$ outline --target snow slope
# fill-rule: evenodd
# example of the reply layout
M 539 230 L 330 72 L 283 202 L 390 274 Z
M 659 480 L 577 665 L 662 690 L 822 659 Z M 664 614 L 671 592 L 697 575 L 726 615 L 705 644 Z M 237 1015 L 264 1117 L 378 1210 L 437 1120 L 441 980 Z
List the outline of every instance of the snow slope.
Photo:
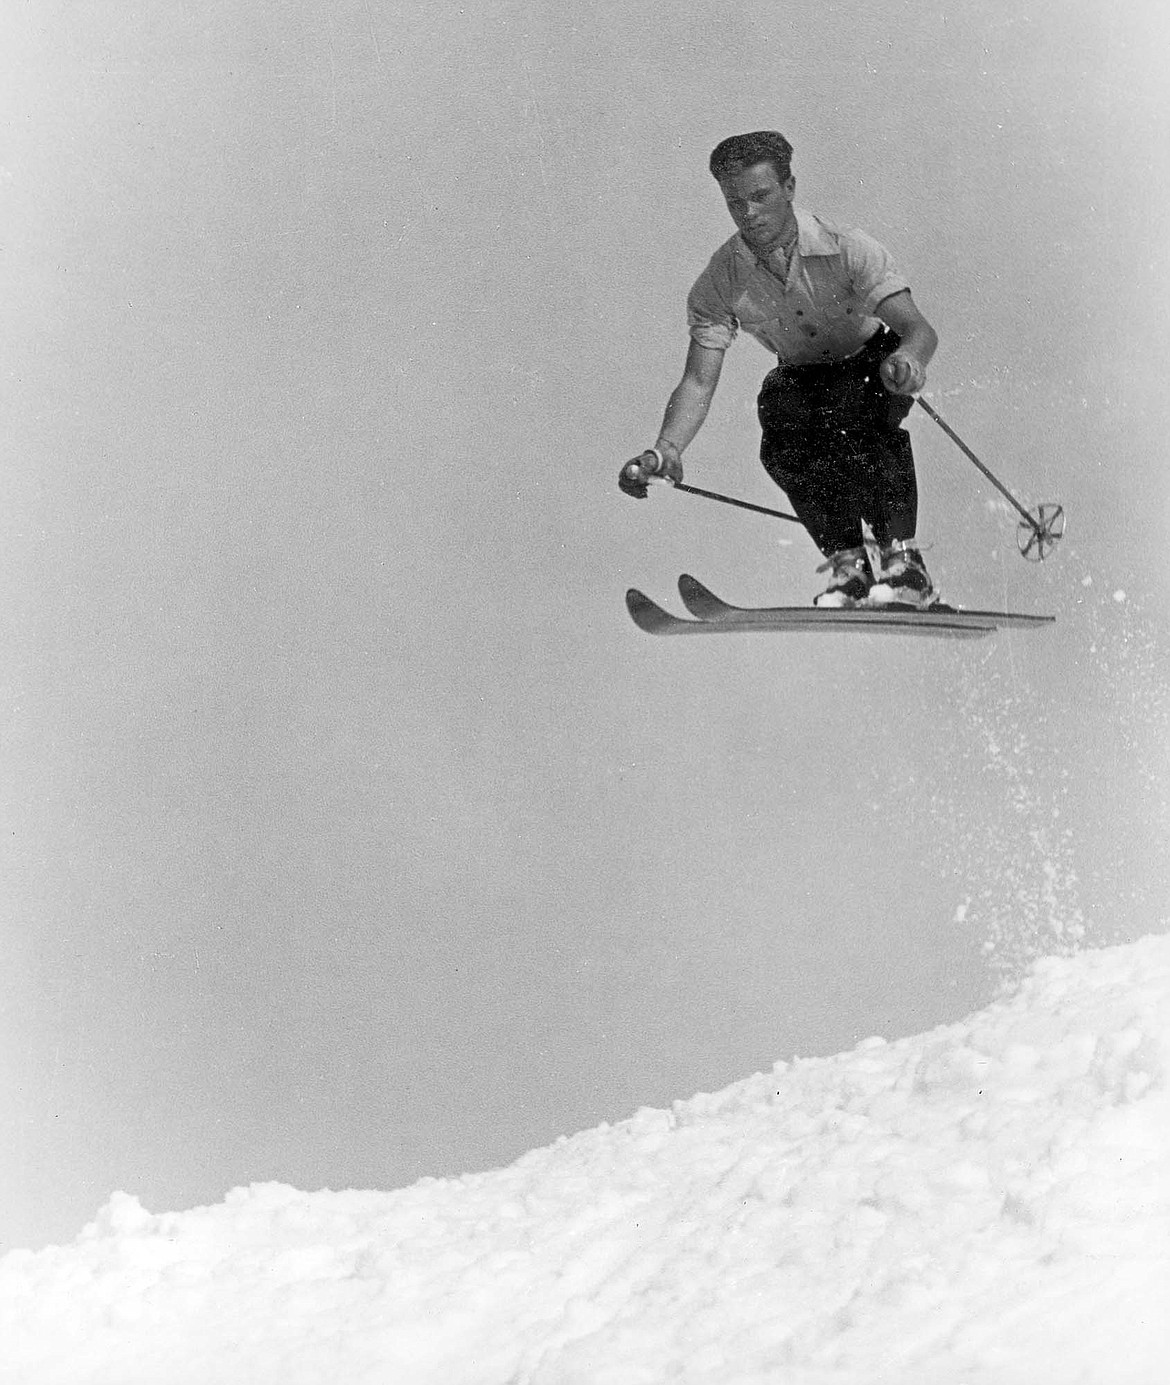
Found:
M 710 1094 L 558 1141 L 505 1169 L 452 1180 L 425 1180 L 400 1192 L 301 1192 L 275 1183 L 234 1190 L 220 1206 L 152 1216 L 134 1198 L 117 1193 L 73 1244 L 0 1259 L 0 1380 L 6 1385 L 607 1385 L 1075 1385 L 1165 1385 L 1170 1366 L 1170 938 L 1040 962 L 1016 994 L 960 1023 L 891 1044 L 875 1038 L 838 1057 L 793 1062 Z

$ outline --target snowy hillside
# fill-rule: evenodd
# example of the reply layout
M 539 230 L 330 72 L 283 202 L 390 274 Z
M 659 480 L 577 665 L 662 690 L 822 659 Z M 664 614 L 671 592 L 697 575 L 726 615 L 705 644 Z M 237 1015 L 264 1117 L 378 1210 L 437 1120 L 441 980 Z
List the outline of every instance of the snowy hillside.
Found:
M 1041 963 L 1017 994 L 960 1023 L 893 1044 L 872 1038 L 838 1058 L 787 1063 L 732 1087 L 562 1140 L 501 1170 L 454 1180 L 425 1180 L 401 1192 L 301 1192 L 275 1183 L 236 1190 L 219 1206 L 153 1216 L 118 1193 L 72 1246 L 9 1254 L 0 1263 L 0 1379 L 7 1385 L 545 1385 L 845 1385 L 1160 1385 L 1170 1374 L 1170 937 Z

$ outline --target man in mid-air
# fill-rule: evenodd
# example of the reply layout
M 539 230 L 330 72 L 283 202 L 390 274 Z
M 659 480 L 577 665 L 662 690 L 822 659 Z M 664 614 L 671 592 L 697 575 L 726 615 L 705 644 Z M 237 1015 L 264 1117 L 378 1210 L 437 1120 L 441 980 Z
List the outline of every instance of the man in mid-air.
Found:
M 712 153 L 709 165 L 739 232 L 719 248 L 690 291 L 687 307 L 691 340 L 682 379 L 671 394 L 656 444 L 624 466 L 618 481 L 624 493 L 643 499 L 650 478 L 682 481 L 681 455 L 701 428 L 718 384 L 725 352 L 741 327 L 780 361 L 765 379 L 758 398 L 762 462 L 827 560 L 819 570 L 830 574 L 816 605 L 845 607 L 882 602 L 928 607 L 939 599 L 915 542 L 918 494 L 910 438 L 901 426 L 926 378 L 925 369 L 937 346 L 937 334 L 920 313 L 886 249 L 860 230 L 837 226 L 795 206 L 790 143 L 777 131 L 762 131 L 726 138 Z M 880 554 L 880 569 L 872 568 L 862 525 L 866 525 Z

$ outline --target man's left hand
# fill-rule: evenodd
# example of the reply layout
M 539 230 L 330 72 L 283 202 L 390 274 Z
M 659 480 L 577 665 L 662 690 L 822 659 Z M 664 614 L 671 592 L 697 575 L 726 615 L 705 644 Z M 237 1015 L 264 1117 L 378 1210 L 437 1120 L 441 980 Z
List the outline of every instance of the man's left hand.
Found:
M 926 380 L 925 367 L 913 356 L 897 349 L 882 364 L 880 372 L 885 387 L 892 393 L 903 395 L 914 395 L 924 387 Z

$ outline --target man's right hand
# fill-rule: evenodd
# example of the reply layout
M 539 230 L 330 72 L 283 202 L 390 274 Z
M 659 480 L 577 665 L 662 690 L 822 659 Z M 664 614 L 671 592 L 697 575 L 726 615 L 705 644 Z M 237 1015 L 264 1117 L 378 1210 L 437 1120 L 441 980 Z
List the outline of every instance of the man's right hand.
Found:
M 619 474 L 619 487 L 625 494 L 638 499 L 646 498 L 649 480 L 658 476 L 673 483 L 681 481 L 683 476 L 682 466 L 677 454 L 649 449 L 625 464 Z
M 914 395 L 924 388 L 926 380 L 925 366 L 916 358 L 909 353 L 901 350 L 896 350 L 881 363 L 880 374 L 886 388 L 892 393 L 903 395 Z

